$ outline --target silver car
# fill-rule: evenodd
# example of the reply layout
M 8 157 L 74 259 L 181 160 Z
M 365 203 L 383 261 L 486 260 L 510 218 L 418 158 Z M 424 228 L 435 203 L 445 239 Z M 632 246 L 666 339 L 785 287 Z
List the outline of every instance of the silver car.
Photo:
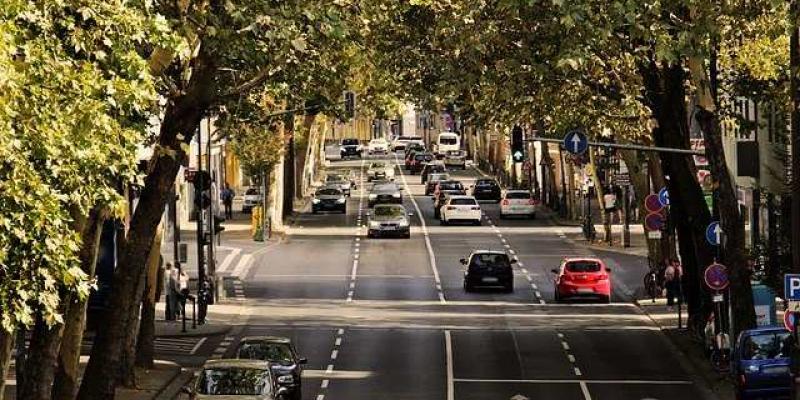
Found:
M 331 174 L 326 177 L 326 186 L 334 185 L 338 186 L 343 191 L 346 196 L 351 196 L 351 191 L 355 189 L 353 182 L 344 175 L 336 174 Z
M 368 238 L 387 236 L 396 236 L 406 238 L 410 238 L 410 222 L 408 218 L 414 214 L 408 213 L 404 206 L 397 204 L 377 204 L 369 214 Z
M 183 387 L 183 392 L 187 394 L 193 399 L 221 399 L 232 400 L 236 399 L 247 400 L 287 400 L 288 389 L 277 387 L 269 362 L 250 360 L 228 359 L 229 360 L 210 360 L 205 363 L 197 375 L 193 386 Z

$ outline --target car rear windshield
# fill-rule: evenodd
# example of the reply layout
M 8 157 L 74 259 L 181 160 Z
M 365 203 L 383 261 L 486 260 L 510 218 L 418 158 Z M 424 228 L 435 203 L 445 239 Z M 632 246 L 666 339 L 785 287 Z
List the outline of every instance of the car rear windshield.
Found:
M 256 189 L 250 188 L 252 189 L 247 189 L 247 192 L 246 190 L 245 195 L 258 195 L 259 193 L 260 192 Z
M 497 186 L 497 184 L 495 181 L 491 180 L 478 180 L 475 185 L 484 187 L 485 186 Z
M 791 337 L 789 332 L 776 332 L 774 333 L 763 333 L 755 334 L 746 338 L 743 343 L 743 352 L 742 357 L 746 360 L 763 360 L 789 357 L 790 343 Z
M 451 200 L 450 204 L 453 205 L 476 205 L 476 203 L 475 199 L 469 198 L 455 198 Z
M 446 174 L 434 173 L 430 175 L 429 180 L 430 181 L 439 181 L 444 180 L 449 178 L 450 177 Z
M 356 139 L 343 139 L 341 143 L 342 143 L 343 146 L 352 145 L 358 145 L 359 143 L 360 142 Z
M 439 182 L 440 190 L 463 190 L 464 188 L 462 183 L 458 182 Z
M 470 268 L 501 267 L 510 267 L 510 263 L 507 254 L 476 254 L 471 258 L 470 263 Z
M 457 142 L 457 138 L 449 137 L 442 137 L 440 138 L 439 139 L 439 143 L 445 145 L 456 145 L 458 141 Z
M 326 181 L 331 182 L 343 181 L 344 180 L 343 176 L 339 175 L 329 175 L 328 177 L 327 175 Z
M 244 342 L 239 348 L 237 352 L 239 359 L 246 359 L 259 360 L 284 363 L 293 362 L 293 356 L 291 348 L 287 343 L 253 342 Z
M 262 395 L 268 392 L 270 375 L 268 371 L 264 370 L 248 368 L 215 368 L 203 370 L 200 376 L 197 389 L 198 394 L 221 396 L 244 395 L 251 396 Z
M 434 156 L 427 154 L 424 155 L 415 155 L 415 160 L 419 160 L 418 161 L 422 160 L 427 161 L 432 161 Z
M 577 261 L 575 262 L 570 262 L 566 264 L 566 269 L 568 272 L 583 273 L 599 272 L 602 269 L 599 263 L 591 261 Z
M 318 191 L 317 190 L 317 195 L 327 195 L 325 196 L 332 195 L 340 195 L 343 193 L 339 190 L 333 189 L 322 189 Z
M 524 192 L 510 192 L 506 194 L 506 198 L 509 199 L 530 199 L 531 197 L 530 193 Z

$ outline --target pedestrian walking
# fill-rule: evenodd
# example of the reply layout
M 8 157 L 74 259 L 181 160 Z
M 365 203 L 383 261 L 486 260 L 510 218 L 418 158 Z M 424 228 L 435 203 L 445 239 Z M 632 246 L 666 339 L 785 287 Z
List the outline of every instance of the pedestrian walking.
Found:
M 180 271 L 178 275 L 177 282 L 177 289 L 179 293 L 179 302 L 178 306 L 182 316 L 185 311 L 186 300 L 189 298 L 189 287 L 188 289 L 189 278 L 185 271 Z
M 667 293 L 667 306 L 671 308 L 677 300 L 680 304 L 681 290 L 681 281 L 683 274 L 683 270 L 681 264 L 675 259 L 669 260 L 669 262 L 664 272 L 665 280 L 665 285 Z
M 608 186 L 605 190 L 603 197 L 603 205 L 607 220 L 609 224 L 613 224 L 613 217 L 617 209 L 617 196 L 612 187 Z
M 234 193 L 227 183 L 226 183 L 222 192 L 221 195 L 225 210 L 225 219 L 232 219 L 232 205 L 234 197 Z

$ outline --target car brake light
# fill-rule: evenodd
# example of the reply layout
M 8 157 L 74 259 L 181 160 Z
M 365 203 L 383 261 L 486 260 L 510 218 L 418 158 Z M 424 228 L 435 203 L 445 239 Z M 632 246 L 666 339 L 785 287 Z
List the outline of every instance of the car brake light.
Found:
M 599 274 L 594 276 L 597 278 L 595 279 L 599 281 L 608 280 L 609 276 L 606 274 Z
M 511 203 L 509 201 L 508 199 L 504 199 L 502 202 L 502 205 L 507 206 Z

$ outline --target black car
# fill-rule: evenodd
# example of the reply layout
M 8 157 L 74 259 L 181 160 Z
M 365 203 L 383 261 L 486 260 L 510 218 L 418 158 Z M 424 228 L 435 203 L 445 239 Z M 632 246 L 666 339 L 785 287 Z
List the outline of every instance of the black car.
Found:
M 406 147 L 404 151 L 404 156 L 407 157 L 413 152 L 422 153 L 426 151 L 426 147 L 423 144 L 414 142 L 412 143 L 411 143 L 407 146 Z
M 513 270 L 512 265 L 517 260 L 510 260 L 508 256 L 505 252 L 497 251 L 479 250 L 472 253 L 468 259 L 461 259 L 461 264 L 465 265 L 464 279 L 463 283 L 465 291 L 469 292 L 479 287 L 492 288 L 501 288 L 508 293 L 513 292 L 514 288 Z
M 400 187 L 396 184 L 392 182 L 382 181 L 373 185 L 368 196 L 368 206 L 372 207 L 378 204 L 402 204 L 402 196 Z
M 302 365 L 307 364 L 307 359 L 299 357 L 295 348 L 290 339 L 284 337 L 268 336 L 260 336 L 256 337 L 245 337 L 241 339 L 236 351 L 236 358 L 241 359 L 268 361 L 278 387 L 289 389 L 287 399 L 298 400 L 302 399 L 301 389 L 302 371 Z
M 347 198 L 343 191 L 336 185 L 330 185 L 321 188 L 316 191 L 312 198 L 312 212 L 315 214 L 321 211 L 338 211 L 344 214 L 346 213 L 346 200 Z
M 413 214 L 407 213 L 404 206 L 397 204 L 377 204 L 369 214 L 368 238 L 388 236 L 397 236 L 405 238 L 410 238 L 410 222 L 407 218 Z
M 340 155 L 342 159 L 353 158 L 361 158 L 362 152 L 359 140 L 354 138 L 345 138 L 340 143 Z
M 435 156 L 430 153 L 415 153 L 410 161 L 409 172 L 413 175 L 417 173 L 420 173 L 426 164 L 431 163 L 435 160 Z
M 478 179 L 472 189 L 472 195 L 478 200 L 489 200 L 499 202 L 502 196 L 502 190 L 496 180 L 492 179 Z
M 443 173 L 447 171 L 445 165 L 440 163 L 428 163 L 423 166 L 421 174 L 421 182 L 426 183 L 428 179 L 429 174 L 434 173 Z

